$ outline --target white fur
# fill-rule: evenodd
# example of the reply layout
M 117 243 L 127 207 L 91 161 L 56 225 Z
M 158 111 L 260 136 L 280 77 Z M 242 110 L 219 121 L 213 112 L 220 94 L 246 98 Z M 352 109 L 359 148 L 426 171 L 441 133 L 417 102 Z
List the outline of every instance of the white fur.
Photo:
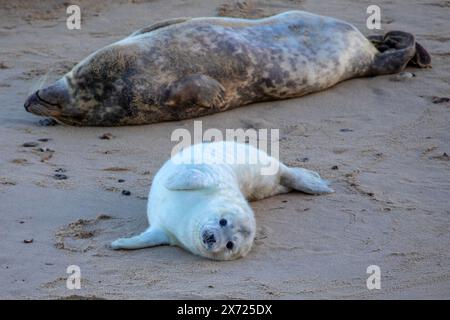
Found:
M 114 249 L 134 249 L 165 244 L 180 246 L 198 255 L 217 260 L 230 260 L 244 256 L 250 251 L 255 233 L 254 215 L 247 201 L 265 198 L 278 194 L 288 192 L 294 189 L 313 194 L 332 192 L 325 181 L 316 173 L 305 169 L 289 168 L 265 153 L 247 144 L 240 144 L 232 142 L 215 142 L 194 145 L 180 152 L 165 163 L 154 178 L 150 192 L 147 212 L 150 226 L 143 234 L 127 239 L 118 239 L 111 244 Z M 210 249 L 202 240 L 204 232 L 215 235 L 215 241 Z M 274 165 L 279 167 L 274 175 L 261 175 L 263 168 Z M 227 227 L 220 227 L 219 222 L 222 218 L 228 221 Z M 226 243 L 233 242 L 233 249 L 226 248 Z

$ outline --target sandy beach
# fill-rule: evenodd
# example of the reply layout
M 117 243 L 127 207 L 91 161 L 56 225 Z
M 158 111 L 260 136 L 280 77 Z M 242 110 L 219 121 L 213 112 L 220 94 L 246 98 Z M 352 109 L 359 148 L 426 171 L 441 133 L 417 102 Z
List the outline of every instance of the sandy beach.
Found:
M 146 211 L 147 197 L 153 176 L 170 155 L 175 143 L 170 141 L 170 135 L 177 128 L 193 129 L 193 119 L 142 126 L 109 128 L 50 126 L 40 123 L 41 118 L 25 112 L 23 104 L 28 95 L 44 81 L 48 84 L 60 77 L 88 54 L 156 21 L 183 16 L 197 17 L 223 15 L 258 17 L 294 9 L 328 15 L 351 22 L 366 36 L 375 32 L 366 28 L 367 8 L 373 1 L 334 0 L 330 1 L 254 1 L 248 6 L 237 6 L 234 1 L 162 0 L 72 1 L 80 6 L 82 14 L 82 30 L 67 30 L 66 1 L 0 1 L 0 299 L 236 299 L 450 299 L 450 45 L 450 0 L 376 1 L 381 9 L 383 33 L 392 30 L 411 31 L 432 56 L 433 69 L 407 68 L 415 77 L 384 76 L 348 80 L 328 90 L 296 99 L 255 104 L 202 118 L 203 129 L 252 128 L 280 129 L 280 160 L 289 165 L 315 170 L 332 183 L 335 193 L 322 196 L 312 196 L 296 192 L 250 203 L 256 214 L 257 232 L 254 248 L 246 258 L 228 262 L 218 262 L 202 259 L 176 247 L 162 247 L 132 251 L 113 251 L 108 244 L 119 237 L 136 234 L 147 227 Z M 66 267 L 77 264 L 81 270 L 81 290 L 68 290 Z M 375 264 L 381 269 L 381 289 L 368 290 L 366 269 Z

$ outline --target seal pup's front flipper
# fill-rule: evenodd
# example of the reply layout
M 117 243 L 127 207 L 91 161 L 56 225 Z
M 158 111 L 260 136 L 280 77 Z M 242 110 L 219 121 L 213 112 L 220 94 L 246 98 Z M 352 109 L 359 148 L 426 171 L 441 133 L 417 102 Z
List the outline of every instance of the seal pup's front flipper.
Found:
M 328 181 L 322 179 L 318 173 L 306 169 L 300 168 L 293 168 L 285 167 L 281 174 L 281 178 L 280 183 L 285 186 L 305 193 L 312 194 L 318 194 L 331 193 L 335 191 L 328 186 Z
M 111 247 L 116 250 L 121 249 L 137 249 L 162 245 L 169 245 L 170 243 L 169 237 L 167 235 L 161 228 L 151 227 L 142 233 L 136 236 L 129 238 L 120 238 L 116 240 L 111 243 Z
M 172 25 L 180 23 L 185 22 L 191 19 L 192 18 L 186 17 L 181 17 L 179 18 L 170 19 L 166 20 L 157 22 L 149 26 L 140 29 L 132 33 L 129 37 L 132 37 L 146 33 L 159 29 Z
M 216 80 L 206 75 L 200 74 L 193 74 L 184 77 L 171 84 L 167 90 L 166 94 L 165 105 L 172 107 L 181 107 L 186 108 L 193 107 L 197 107 L 215 110 L 216 109 L 220 109 L 224 103 L 225 93 L 225 88 Z
M 194 165 L 196 164 L 179 164 L 179 170 L 175 173 L 167 178 L 164 184 L 164 186 L 168 189 L 176 191 L 187 190 L 196 190 L 201 189 L 212 188 L 218 185 L 218 181 L 216 176 L 212 170 L 206 165 L 202 164 Z

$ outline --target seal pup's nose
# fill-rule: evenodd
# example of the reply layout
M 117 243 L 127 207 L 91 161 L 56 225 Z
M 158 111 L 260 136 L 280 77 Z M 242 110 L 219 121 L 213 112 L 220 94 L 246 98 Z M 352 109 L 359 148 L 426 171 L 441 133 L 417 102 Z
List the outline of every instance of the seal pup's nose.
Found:
M 216 241 L 215 234 L 208 231 L 204 231 L 202 235 L 203 241 L 205 244 L 209 245 L 213 245 Z

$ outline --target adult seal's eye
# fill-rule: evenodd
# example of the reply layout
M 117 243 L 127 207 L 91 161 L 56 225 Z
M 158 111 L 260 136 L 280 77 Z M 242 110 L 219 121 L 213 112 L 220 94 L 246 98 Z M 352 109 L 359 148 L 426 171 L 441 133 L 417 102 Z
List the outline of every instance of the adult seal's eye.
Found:
M 230 250 L 232 249 L 234 245 L 232 241 L 229 241 L 228 243 L 227 241 L 226 248 Z
M 227 225 L 227 220 L 225 219 L 221 219 L 219 222 L 220 226 L 224 227 L 225 226 Z

